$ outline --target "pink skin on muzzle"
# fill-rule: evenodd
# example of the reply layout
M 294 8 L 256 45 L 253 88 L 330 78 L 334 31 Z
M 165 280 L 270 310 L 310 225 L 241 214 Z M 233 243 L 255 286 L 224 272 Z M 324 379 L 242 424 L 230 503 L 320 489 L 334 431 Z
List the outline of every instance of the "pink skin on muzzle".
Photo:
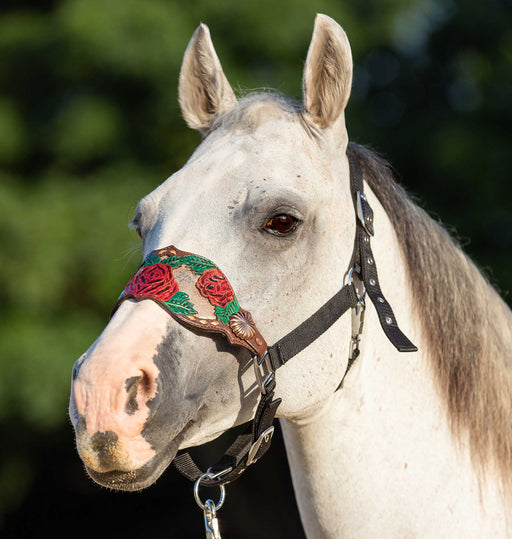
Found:
M 157 304 L 151 301 L 136 302 L 128 300 L 121 305 L 100 337 L 77 364 L 71 391 L 70 416 L 77 433 L 77 449 L 86 466 L 96 472 L 103 473 L 114 470 L 127 471 L 138 469 L 154 457 L 155 452 L 141 434 L 150 414 L 148 402 L 156 396 L 159 370 L 153 360 L 158 347 L 166 333 L 170 318 Z

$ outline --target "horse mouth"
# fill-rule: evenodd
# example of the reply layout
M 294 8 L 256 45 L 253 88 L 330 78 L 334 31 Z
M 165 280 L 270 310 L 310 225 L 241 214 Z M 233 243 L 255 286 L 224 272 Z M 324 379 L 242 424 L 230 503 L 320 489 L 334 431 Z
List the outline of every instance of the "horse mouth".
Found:
M 102 486 L 115 490 L 128 491 L 134 491 L 141 490 L 150 486 L 158 479 L 167 468 L 174 458 L 177 452 L 178 443 L 172 442 L 166 450 L 156 454 L 151 460 L 138 469 L 126 471 L 120 470 L 113 470 L 106 472 L 99 472 L 85 465 L 85 468 L 88 474 L 94 481 Z

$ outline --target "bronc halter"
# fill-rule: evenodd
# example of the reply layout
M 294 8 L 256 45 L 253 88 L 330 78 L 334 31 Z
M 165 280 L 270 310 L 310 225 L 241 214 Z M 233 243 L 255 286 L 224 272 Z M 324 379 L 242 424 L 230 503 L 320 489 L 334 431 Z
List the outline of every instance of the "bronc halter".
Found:
M 224 501 L 224 485 L 235 480 L 252 464 L 259 460 L 269 448 L 274 430 L 273 421 L 281 399 L 274 399 L 276 370 L 307 347 L 335 323 L 348 309 L 352 309 L 352 332 L 348 365 L 338 389 L 357 356 L 363 329 L 366 293 L 375 306 L 382 329 L 393 345 L 401 352 L 417 352 L 417 347 L 400 331 L 392 309 L 381 291 L 375 262 L 369 241 L 374 233 L 373 212 L 364 193 L 363 172 L 358 158 L 347 151 L 350 170 L 350 188 L 356 215 L 356 228 L 353 254 L 343 287 L 310 317 L 272 346 L 267 346 L 250 313 L 242 309 L 226 277 L 213 262 L 203 257 L 169 246 L 150 253 L 125 288 L 113 311 L 126 299 L 150 299 L 154 301 L 185 327 L 224 334 L 232 344 L 245 348 L 251 353 L 257 382 L 261 396 L 251 427 L 237 437 L 220 460 L 203 473 L 197 466 L 188 452 L 181 452 L 173 461 L 174 466 L 186 477 L 195 482 L 194 492 L 196 500 L 204 512 L 207 537 L 220 537 L 215 514 Z M 198 491 L 200 485 L 221 487 L 221 496 L 217 505 L 211 500 L 202 503 Z

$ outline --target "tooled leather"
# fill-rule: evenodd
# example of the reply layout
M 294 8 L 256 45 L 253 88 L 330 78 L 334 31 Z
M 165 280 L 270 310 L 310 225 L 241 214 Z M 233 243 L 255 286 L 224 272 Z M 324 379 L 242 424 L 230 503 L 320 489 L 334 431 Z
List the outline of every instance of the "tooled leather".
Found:
M 213 262 L 201 256 L 177 248 L 172 245 L 151 252 L 128 283 L 113 310 L 112 315 L 122 302 L 128 299 L 142 300 L 149 299 L 154 301 L 174 318 L 186 327 L 192 327 L 204 331 L 224 334 L 231 343 L 245 348 L 261 357 L 268 347 L 249 312 L 241 308 L 230 284 L 226 277 Z M 176 290 L 175 294 L 168 298 L 166 297 Z

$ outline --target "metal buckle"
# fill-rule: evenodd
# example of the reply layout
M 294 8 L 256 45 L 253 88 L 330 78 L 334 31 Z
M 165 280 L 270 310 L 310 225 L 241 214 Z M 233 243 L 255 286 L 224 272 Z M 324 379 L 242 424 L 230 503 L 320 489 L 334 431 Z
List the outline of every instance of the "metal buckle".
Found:
M 253 355 L 253 364 L 255 373 L 256 381 L 259 387 L 262 394 L 265 395 L 267 394 L 267 386 L 273 379 L 275 375 L 272 366 L 267 349 L 259 359 L 257 355 Z M 262 364 L 266 369 L 267 373 L 263 372 Z
M 365 306 L 366 290 L 364 283 L 359 274 L 355 268 L 350 268 L 345 274 L 343 278 L 343 285 L 352 285 L 356 294 L 357 298 L 359 302 L 363 307 Z
M 364 326 L 364 322 L 365 306 L 364 299 L 362 296 L 359 303 L 352 309 L 352 323 L 351 340 L 349 354 L 349 360 L 353 361 L 359 356 L 360 348 Z
M 365 194 L 357 191 L 356 195 L 357 197 L 356 210 L 357 216 L 365 230 L 370 236 L 374 236 L 373 221 L 373 216 L 371 212 L 368 216 L 364 214 L 363 201 L 367 202 L 367 198 Z
M 364 283 L 354 268 L 350 268 L 347 272 L 344 279 L 348 285 L 352 285 L 358 298 L 358 303 L 352 309 L 352 320 L 351 339 L 349 353 L 349 360 L 353 361 L 358 357 L 360 345 L 364 327 L 364 318 L 366 303 L 365 304 L 366 291 Z
M 345 285 L 352 285 L 356 294 L 359 303 L 364 310 L 365 305 L 366 289 L 364 283 L 359 274 L 353 266 L 345 273 L 343 281 Z
M 264 431 L 263 431 L 256 441 L 252 444 L 247 455 L 247 461 L 246 465 L 248 466 L 257 461 L 256 455 L 262 444 L 264 440 L 266 444 L 269 443 L 273 435 L 274 431 L 274 426 L 271 426 Z

